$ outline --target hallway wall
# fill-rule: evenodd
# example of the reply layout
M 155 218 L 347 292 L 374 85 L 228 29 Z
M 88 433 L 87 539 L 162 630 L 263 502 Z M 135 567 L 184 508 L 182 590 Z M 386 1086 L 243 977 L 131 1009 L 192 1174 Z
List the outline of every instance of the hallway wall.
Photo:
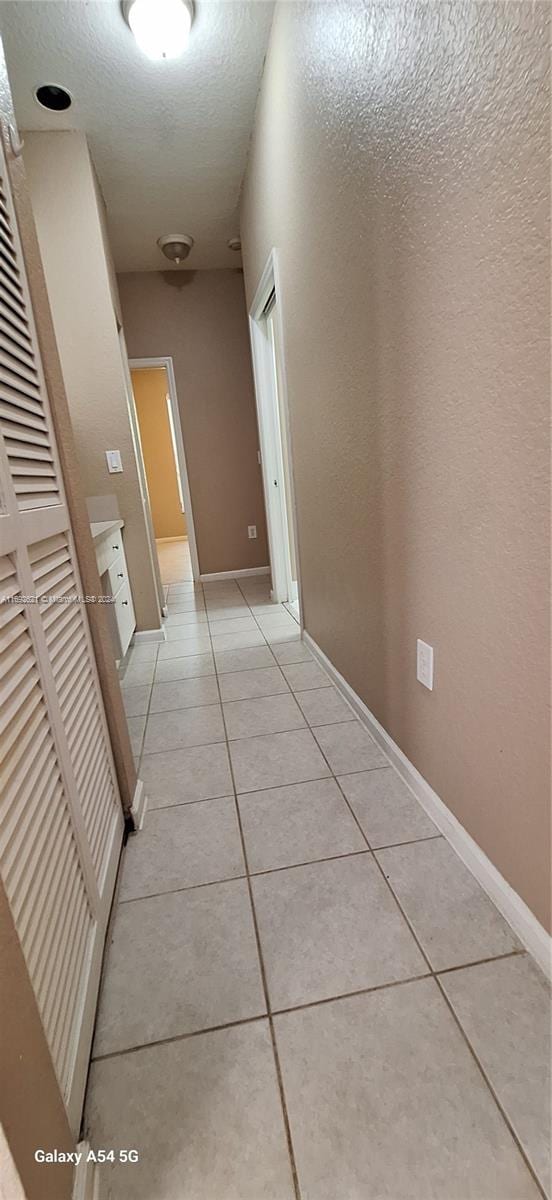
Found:
M 174 366 L 186 456 L 200 567 L 202 573 L 228 571 L 267 565 L 268 557 L 261 470 L 257 461 L 258 435 L 242 271 L 222 269 L 199 271 L 128 273 L 118 277 L 126 341 L 130 358 L 172 356 Z M 248 540 L 247 526 L 257 525 L 257 540 Z
M 75 131 L 49 132 L 25 132 L 24 158 L 57 342 L 76 443 L 83 488 L 86 496 L 116 495 L 125 524 L 124 539 L 138 629 L 159 628 L 160 612 L 135 458 L 117 324 L 115 283 L 103 221 L 103 200 L 99 191 L 85 135 Z M 107 449 L 120 449 L 124 471 L 115 475 L 108 472 L 105 455 Z
M 278 247 L 306 629 L 544 925 L 550 922 L 548 663 L 549 459 L 548 450 L 549 340 L 547 4 L 309 3 L 278 3 L 259 102 L 242 203 L 244 266 L 249 303 L 272 246 Z M 435 689 L 429 693 L 416 680 L 416 640 L 419 636 L 435 647 Z

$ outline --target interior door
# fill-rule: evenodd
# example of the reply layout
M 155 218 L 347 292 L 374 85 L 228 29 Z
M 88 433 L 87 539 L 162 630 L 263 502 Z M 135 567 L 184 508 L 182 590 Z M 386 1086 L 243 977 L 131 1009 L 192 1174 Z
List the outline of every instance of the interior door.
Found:
M 92 1034 L 104 941 L 122 839 L 123 817 L 52 424 L 4 155 L 0 146 L 0 872 L 9 901 L 72 1128 L 78 1132 Z

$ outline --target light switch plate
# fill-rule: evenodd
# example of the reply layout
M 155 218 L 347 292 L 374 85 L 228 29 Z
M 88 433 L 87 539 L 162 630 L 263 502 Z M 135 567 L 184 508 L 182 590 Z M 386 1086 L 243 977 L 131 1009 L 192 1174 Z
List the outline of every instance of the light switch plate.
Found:
M 434 664 L 434 651 L 432 646 L 419 639 L 417 641 L 417 680 L 430 690 L 433 690 Z
M 106 450 L 106 456 L 107 464 L 109 473 L 119 473 L 123 471 L 121 456 L 121 452 L 118 450 Z
M 250 525 L 252 526 L 248 526 L 248 538 L 251 539 L 256 539 L 257 537 L 257 527 L 254 525 Z

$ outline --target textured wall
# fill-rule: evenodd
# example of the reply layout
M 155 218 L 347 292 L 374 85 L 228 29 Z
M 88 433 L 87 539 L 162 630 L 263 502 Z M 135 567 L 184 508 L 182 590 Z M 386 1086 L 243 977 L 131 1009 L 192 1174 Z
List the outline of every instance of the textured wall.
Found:
M 131 376 L 137 414 L 154 530 L 156 538 L 183 537 L 186 533 L 186 522 L 181 508 L 175 460 L 167 405 L 168 381 L 166 371 L 162 368 L 131 370 Z
M 24 158 L 61 363 L 75 437 L 84 492 L 90 496 L 116 493 L 125 526 L 125 545 L 138 629 L 159 628 L 160 612 L 148 542 L 128 412 L 124 373 L 112 296 L 113 289 L 94 174 L 84 134 L 68 132 L 25 133 Z M 122 474 L 108 474 L 104 450 L 120 449 L 124 468 Z
M 242 272 L 222 269 L 196 272 L 134 273 L 120 275 L 118 279 L 129 358 L 173 356 L 201 573 L 208 573 L 267 565 L 268 559 L 261 472 L 257 459 L 258 437 Z M 258 540 L 248 540 L 247 525 L 257 525 Z
M 280 251 L 282 299 L 306 628 L 541 921 L 549 923 L 548 623 L 547 606 L 549 536 L 548 375 L 548 3 L 284 3 L 277 7 L 241 206 L 246 287 L 250 299 L 272 245 Z M 435 690 L 430 693 L 415 681 L 416 637 L 436 647 Z

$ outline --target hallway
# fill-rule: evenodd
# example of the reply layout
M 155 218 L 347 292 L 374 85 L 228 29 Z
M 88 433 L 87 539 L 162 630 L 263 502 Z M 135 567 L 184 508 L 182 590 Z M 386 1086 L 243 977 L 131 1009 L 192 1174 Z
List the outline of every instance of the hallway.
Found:
M 548 1185 L 548 993 L 543 979 L 493 905 L 442 837 L 305 647 L 293 616 L 270 603 L 268 578 L 260 576 L 194 586 L 188 579 L 168 586 L 167 642 L 132 648 L 121 677 L 134 748 L 149 798 L 145 827 L 126 847 L 99 1008 L 85 1117 L 85 1131 L 94 1147 L 137 1148 L 141 1163 L 104 1167 L 111 1200 L 358 1200 L 387 1196 L 391 1200 L 528 1200 L 543 1194 Z

